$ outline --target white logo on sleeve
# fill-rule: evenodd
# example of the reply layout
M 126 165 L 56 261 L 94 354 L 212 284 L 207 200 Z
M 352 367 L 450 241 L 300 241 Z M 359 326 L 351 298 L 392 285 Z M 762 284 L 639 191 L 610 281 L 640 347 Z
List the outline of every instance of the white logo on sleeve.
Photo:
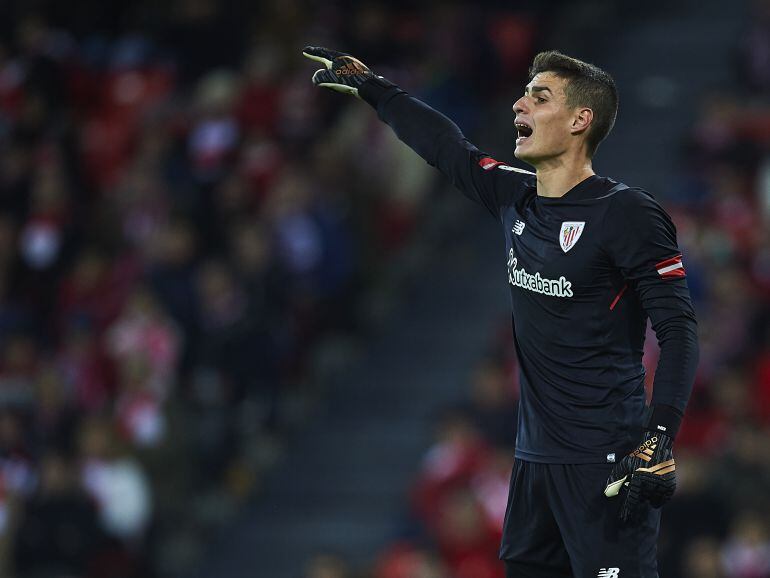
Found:
M 562 222 L 559 238 L 560 246 L 565 253 L 569 251 L 578 241 L 585 227 L 585 222 Z
M 525 227 L 525 223 L 522 221 L 517 219 L 514 224 L 513 229 L 512 227 L 512 232 L 520 236 L 522 233 Z
M 597 578 L 619 578 L 620 570 L 619 568 L 601 568 L 598 573 Z
M 532 175 L 536 174 L 529 171 L 515 167 L 502 164 L 501 164 L 496 167 L 499 169 L 511 172 L 515 172 L 525 174 Z

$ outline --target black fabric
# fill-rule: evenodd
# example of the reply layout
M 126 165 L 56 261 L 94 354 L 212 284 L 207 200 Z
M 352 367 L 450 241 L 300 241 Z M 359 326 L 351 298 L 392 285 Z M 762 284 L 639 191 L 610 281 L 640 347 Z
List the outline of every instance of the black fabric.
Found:
M 499 162 L 470 143 L 451 120 L 409 95 L 391 88 L 377 99 L 378 114 L 408 146 L 450 179 L 468 198 L 484 206 L 502 225 L 511 301 L 514 343 L 519 358 L 521 391 L 516 456 L 526 460 L 547 463 L 611 463 L 632 450 L 641 437 L 646 411 L 642 355 L 648 316 L 662 348 L 654 385 L 653 402 L 683 411 L 692 387 L 698 356 L 695 317 L 671 219 L 649 193 L 600 176 L 590 176 L 558 199 L 537 196 L 535 174 Z
M 601 490 L 612 465 L 606 464 L 539 464 L 516 459 L 514 465 L 499 557 L 506 563 L 506 578 L 598 578 L 658 578 L 656 545 L 660 526 L 660 509 L 647 508 L 643 517 L 634 524 L 624 524 L 618 517 L 619 500 L 606 498 Z
M 683 412 L 676 408 L 667 405 L 659 404 L 650 407 L 649 416 L 645 425 L 645 429 L 651 431 L 661 432 L 673 439 L 677 434 L 683 418 Z
M 359 96 L 376 110 L 380 102 L 384 100 L 386 94 L 391 97 L 405 92 L 394 84 L 382 77 L 376 76 L 371 77 L 359 87 Z
M 572 571 L 560 571 L 549 567 L 545 567 L 534 565 L 508 561 L 504 561 L 505 578 L 572 578 Z
M 444 115 L 404 92 L 392 89 L 382 95 L 378 102 L 377 110 L 381 119 L 391 126 L 397 136 L 432 166 L 437 168 L 462 192 L 470 199 L 485 206 L 494 217 L 499 218 L 499 208 L 512 202 L 515 195 L 522 195 L 520 188 L 525 181 L 534 187 L 534 173 L 506 165 L 492 159 L 490 155 L 481 151 L 466 139 L 457 125 Z M 493 170 L 498 167 L 502 170 Z
M 697 330 L 685 275 L 670 278 L 662 277 L 655 265 L 682 254 L 677 245 L 675 227 L 670 218 L 650 194 L 640 189 L 631 189 L 628 194 L 613 195 L 607 217 L 606 241 L 612 264 L 618 268 L 638 296 L 642 306 L 650 321 L 660 344 L 661 353 L 655 376 L 652 405 L 668 405 L 683 413 L 690 394 L 698 359 Z

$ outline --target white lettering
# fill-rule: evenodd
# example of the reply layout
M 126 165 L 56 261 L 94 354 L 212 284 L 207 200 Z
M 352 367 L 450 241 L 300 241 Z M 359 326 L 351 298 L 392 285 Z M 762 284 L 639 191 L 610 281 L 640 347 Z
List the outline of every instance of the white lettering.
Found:
M 571 288 L 571 283 L 562 275 L 558 280 L 543 278 L 538 271 L 534 274 L 528 273 L 523 267 L 517 270 L 517 259 L 514 255 L 513 248 L 509 253 L 509 258 L 507 263 L 508 269 L 508 280 L 511 285 L 549 296 L 564 297 L 568 298 L 573 297 L 573 292 Z

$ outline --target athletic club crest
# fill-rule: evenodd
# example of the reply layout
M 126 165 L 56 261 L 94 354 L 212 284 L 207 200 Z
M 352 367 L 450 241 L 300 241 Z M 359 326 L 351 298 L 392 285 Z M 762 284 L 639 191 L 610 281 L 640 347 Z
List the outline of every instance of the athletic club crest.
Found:
M 586 222 L 562 222 L 559 238 L 561 249 L 566 253 L 577 243 L 583 231 Z

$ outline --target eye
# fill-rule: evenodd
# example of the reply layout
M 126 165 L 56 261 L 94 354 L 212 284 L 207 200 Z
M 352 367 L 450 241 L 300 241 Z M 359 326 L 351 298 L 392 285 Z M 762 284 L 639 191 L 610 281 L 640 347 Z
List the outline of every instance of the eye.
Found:
M 546 101 L 546 99 L 542 97 L 537 97 L 537 99 L 536 99 L 538 103 L 545 103 Z

